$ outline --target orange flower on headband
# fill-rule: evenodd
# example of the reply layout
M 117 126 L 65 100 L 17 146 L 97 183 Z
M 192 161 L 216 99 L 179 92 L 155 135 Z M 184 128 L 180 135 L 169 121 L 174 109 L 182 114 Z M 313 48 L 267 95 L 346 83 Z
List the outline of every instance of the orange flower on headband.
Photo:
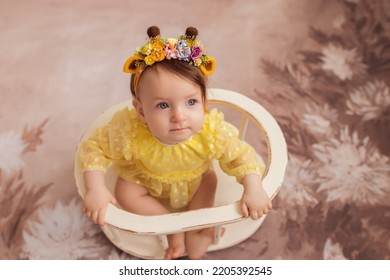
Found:
M 165 59 L 165 55 L 166 55 L 164 50 L 165 46 L 165 44 L 160 41 L 156 42 L 155 42 L 152 47 L 151 58 L 155 61 L 161 61 Z
M 187 28 L 186 35 L 175 38 L 169 38 L 161 37 L 158 27 L 153 26 L 148 29 L 149 41 L 144 45 L 137 49 L 134 55 L 130 56 L 126 61 L 123 68 L 124 72 L 134 74 L 139 74 L 148 66 L 150 66 L 157 62 L 163 61 L 165 59 L 169 60 L 174 59 L 185 61 L 192 65 L 199 68 L 206 76 L 211 75 L 215 71 L 216 65 L 215 59 L 212 57 L 207 55 L 205 50 L 201 42 L 196 40 L 198 33 L 197 29 L 192 27 Z

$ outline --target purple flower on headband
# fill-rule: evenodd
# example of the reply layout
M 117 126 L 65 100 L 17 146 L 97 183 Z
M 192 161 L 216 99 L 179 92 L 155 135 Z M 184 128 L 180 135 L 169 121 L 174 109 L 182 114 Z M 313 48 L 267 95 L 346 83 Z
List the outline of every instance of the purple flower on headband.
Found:
M 199 46 L 195 46 L 192 48 L 191 57 L 191 58 L 193 61 L 201 57 L 202 55 L 202 50 Z
M 187 42 L 186 40 L 181 40 L 177 43 L 176 47 L 177 51 L 177 58 L 180 60 L 189 61 L 190 59 L 191 53 L 191 49 L 188 47 Z

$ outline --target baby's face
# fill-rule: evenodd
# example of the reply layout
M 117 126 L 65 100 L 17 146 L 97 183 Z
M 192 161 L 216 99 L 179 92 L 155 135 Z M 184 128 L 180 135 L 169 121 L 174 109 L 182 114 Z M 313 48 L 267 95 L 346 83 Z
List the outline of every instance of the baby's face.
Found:
M 134 99 L 133 103 L 141 120 L 146 123 L 154 136 L 162 143 L 172 145 L 185 141 L 200 130 L 203 124 L 204 118 L 204 106 L 200 87 L 189 81 L 173 74 L 161 67 L 154 71 L 147 71 L 142 74 L 139 84 L 138 100 Z

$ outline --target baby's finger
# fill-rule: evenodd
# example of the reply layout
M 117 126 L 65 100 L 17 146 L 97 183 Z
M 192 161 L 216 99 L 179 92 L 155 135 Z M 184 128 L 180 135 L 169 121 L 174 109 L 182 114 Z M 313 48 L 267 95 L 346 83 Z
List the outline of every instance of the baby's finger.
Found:
M 117 202 L 115 198 L 112 198 L 110 201 L 110 203 L 115 204 L 113 205 L 117 204 Z
M 269 210 L 271 210 L 273 206 L 272 207 L 272 203 L 271 200 L 270 200 L 267 205 Z
M 98 220 L 98 224 L 101 226 L 103 226 L 105 222 L 105 214 L 106 208 L 103 208 L 99 210 Z
M 259 213 L 256 211 L 250 211 L 250 215 L 253 220 L 257 220 L 259 217 Z
M 91 219 L 92 215 L 92 211 L 87 211 L 86 209 L 85 216 L 89 219 Z
M 98 224 L 98 218 L 99 210 L 95 210 L 94 212 L 93 210 L 92 216 L 91 218 L 94 223 L 97 224 Z
M 245 203 L 241 203 L 241 210 L 244 217 L 248 217 L 249 215 L 249 211 L 247 205 Z

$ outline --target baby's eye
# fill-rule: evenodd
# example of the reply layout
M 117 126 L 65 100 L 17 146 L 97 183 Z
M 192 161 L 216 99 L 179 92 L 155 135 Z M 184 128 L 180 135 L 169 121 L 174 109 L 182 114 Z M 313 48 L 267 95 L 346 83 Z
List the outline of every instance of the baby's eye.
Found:
M 194 106 L 197 102 L 197 100 L 195 99 L 192 99 L 188 100 L 187 104 L 190 106 Z
M 168 103 L 164 102 L 162 102 L 158 104 L 157 105 L 156 107 L 160 109 L 165 109 L 169 107 Z

